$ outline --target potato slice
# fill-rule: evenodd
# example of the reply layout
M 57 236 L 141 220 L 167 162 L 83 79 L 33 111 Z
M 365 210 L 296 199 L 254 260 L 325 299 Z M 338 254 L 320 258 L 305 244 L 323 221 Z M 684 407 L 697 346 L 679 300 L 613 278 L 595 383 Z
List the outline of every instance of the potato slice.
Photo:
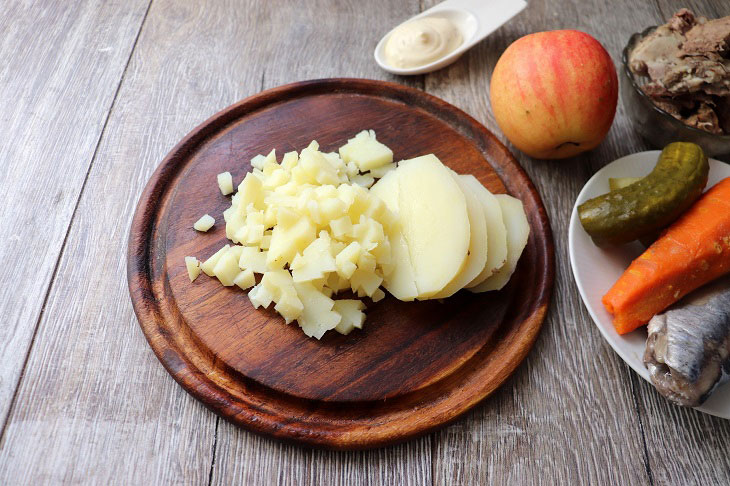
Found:
M 487 260 L 481 273 L 465 286 L 467 288 L 473 287 L 480 284 L 492 275 L 500 268 L 504 265 L 507 259 L 507 232 L 503 221 L 502 210 L 497 198 L 478 181 L 471 175 L 462 175 L 461 177 L 467 182 L 479 199 L 483 207 L 487 229 L 487 245 L 488 249 Z
M 468 254 L 464 267 L 461 271 L 444 289 L 433 296 L 435 298 L 446 298 L 457 292 L 479 275 L 483 270 L 487 261 L 488 247 L 485 213 L 481 202 L 464 176 L 460 176 L 450 169 L 451 176 L 457 183 L 464 194 L 467 206 L 467 210 L 471 233 Z
M 435 155 L 430 154 L 401 162 L 393 173 L 398 173 L 398 207 L 402 229 L 409 252 L 419 299 L 429 298 L 444 289 L 465 266 L 471 234 L 465 197 L 459 186 L 452 177 L 450 171 Z
M 392 269 L 384 280 L 383 285 L 393 296 L 402 301 L 413 301 L 419 294 L 415 283 L 415 275 L 410 261 L 410 257 L 407 245 L 398 224 L 393 224 L 390 229 L 388 235 L 391 247 L 391 260 L 394 264 Z M 371 188 L 371 193 L 381 199 L 392 213 L 398 214 L 399 188 L 398 184 L 399 172 L 391 170 Z
M 508 282 L 516 267 L 519 259 L 526 245 L 529 235 L 530 229 L 524 209 L 521 201 L 508 195 L 501 194 L 495 196 L 499 202 L 502 212 L 507 232 L 507 261 L 496 273 L 477 286 L 469 289 L 471 292 L 482 292 L 501 289 Z

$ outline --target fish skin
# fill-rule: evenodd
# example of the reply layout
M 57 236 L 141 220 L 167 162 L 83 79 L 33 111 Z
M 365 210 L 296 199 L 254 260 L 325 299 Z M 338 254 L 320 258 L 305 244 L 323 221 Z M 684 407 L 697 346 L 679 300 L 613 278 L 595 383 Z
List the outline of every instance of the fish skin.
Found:
M 717 387 L 730 379 L 730 278 L 724 278 L 693 293 L 664 312 L 653 317 L 648 324 L 648 333 L 644 362 L 650 374 L 651 381 L 659 392 L 671 401 L 679 405 L 693 407 L 702 404 Z

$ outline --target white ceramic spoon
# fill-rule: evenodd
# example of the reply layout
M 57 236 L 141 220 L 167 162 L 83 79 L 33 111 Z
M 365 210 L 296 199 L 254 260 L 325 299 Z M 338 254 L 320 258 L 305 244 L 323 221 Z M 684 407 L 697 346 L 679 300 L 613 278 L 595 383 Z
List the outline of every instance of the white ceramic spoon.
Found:
M 467 50 L 496 30 L 525 8 L 527 4 L 525 0 L 447 0 L 409 19 L 402 23 L 429 16 L 436 16 L 446 18 L 454 23 L 461 33 L 463 42 L 457 49 L 434 61 L 419 67 L 409 68 L 398 68 L 388 64 L 384 55 L 384 46 L 394 29 L 389 32 L 380 40 L 375 49 L 374 56 L 377 63 L 381 68 L 394 74 L 403 75 L 412 75 L 425 73 L 437 70 L 454 62 Z

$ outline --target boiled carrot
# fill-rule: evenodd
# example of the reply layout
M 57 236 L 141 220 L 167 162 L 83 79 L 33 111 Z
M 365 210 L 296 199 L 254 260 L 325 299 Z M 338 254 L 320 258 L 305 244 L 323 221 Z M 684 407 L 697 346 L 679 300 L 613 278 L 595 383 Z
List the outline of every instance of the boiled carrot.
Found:
M 625 334 L 647 323 L 652 317 L 680 299 L 686 294 L 710 281 L 730 272 L 730 177 L 719 182 L 699 198 L 695 204 L 676 221 L 641 255 L 635 259 L 613 286 L 604 296 L 602 301 L 607 311 L 614 316 L 613 323 L 618 334 Z

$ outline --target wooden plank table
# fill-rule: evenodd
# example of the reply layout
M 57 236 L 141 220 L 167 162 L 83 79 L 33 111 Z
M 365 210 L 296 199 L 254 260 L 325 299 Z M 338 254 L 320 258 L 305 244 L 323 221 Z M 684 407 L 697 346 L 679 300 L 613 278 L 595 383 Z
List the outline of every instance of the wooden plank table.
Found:
M 7 0 L 0 11 L 0 262 L 0 316 L 0 484 L 348 484 L 730 484 L 730 422 L 670 405 L 622 362 L 600 335 L 580 301 L 567 258 L 567 225 L 573 201 L 586 180 L 600 167 L 621 156 L 649 148 L 634 131 L 621 103 L 608 139 L 593 152 L 562 162 L 536 161 L 514 151 L 542 194 L 555 234 L 557 274 L 552 306 L 535 348 L 514 376 L 495 394 L 461 420 L 437 433 L 394 447 L 363 452 L 328 452 L 283 444 L 251 434 L 220 419 L 183 391 L 159 365 L 138 327 L 128 295 L 125 276 L 127 235 L 134 207 L 148 177 L 168 150 L 197 124 L 225 106 L 261 90 L 294 81 L 321 77 L 360 77 L 391 80 L 425 90 L 466 110 L 504 140 L 488 108 L 489 76 L 501 52 L 516 38 L 534 31 L 576 27 L 600 39 L 617 63 L 629 35 L 664 20 L 683 5 L 711 17 L 730 15 L 727 0 L 658 1 L 539 0 L 449 68 L 424 76 L 398 78 L 379 70 L 372 59 L 373 45 L 390 27 L 432 5 L 432 1 L 311 1 L 307 2 L 208 0 L 204 1 L 160 0 L 41 2 Z

